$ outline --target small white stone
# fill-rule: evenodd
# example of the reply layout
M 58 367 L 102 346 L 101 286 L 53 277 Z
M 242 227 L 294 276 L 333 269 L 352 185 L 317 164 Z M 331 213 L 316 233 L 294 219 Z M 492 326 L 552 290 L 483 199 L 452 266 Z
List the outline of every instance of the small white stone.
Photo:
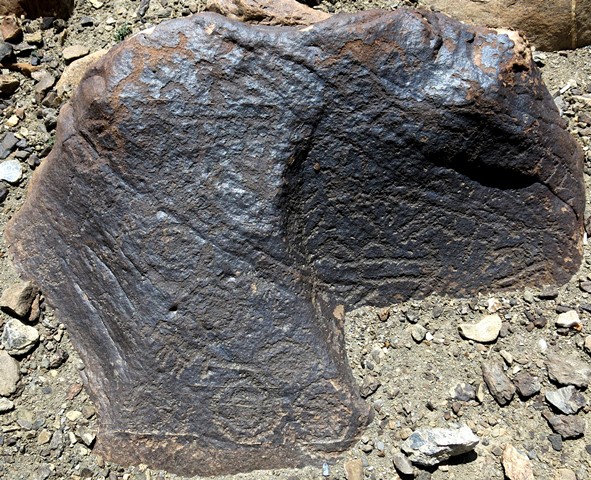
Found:
M 10 183 L 14 183 L 19 181 L 22 176 L 22 168 L 19 160 L 12 160 L 7 160 L 0 163 L 0 179 Z
M 487 308 L 488 312 L 492 314 L 497 312 L 498 311 L 503 308 L 503 304 L 496 298 L 489 298 L 487 302 Z
M 12 115 L 9 119 L 5 121 L 5 125 L 9 127 L 13 127 L 17 126 L 20 120 L 19 119 L 16 115 Z
M 463 324 L 459 325 L 460 334 L 467 339 L 482 343 L 487 343 L 495 341 L 498 337 L 502 326 L 502 320 L 498 314 L 484 316 L 481 321 L 476 324 Z
M 566 312 L 559 314 L 556 322 L 557 327 L 569 328 L 573 328 L 579 330 L 583 327 L 582 326 L 578 313 L 574 310 L 571 310 Z
M 544 353 L 547 351 L 548 347 L 547 342 L 543 338 L 538 341 L 538 345 L 541 352 Z

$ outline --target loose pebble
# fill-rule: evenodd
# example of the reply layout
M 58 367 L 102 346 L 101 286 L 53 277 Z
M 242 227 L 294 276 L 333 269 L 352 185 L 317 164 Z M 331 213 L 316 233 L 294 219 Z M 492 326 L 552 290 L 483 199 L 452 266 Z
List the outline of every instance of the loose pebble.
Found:
M 22 175 L 22 168 L 20 162 L 17 160 L 7 160 L 0 163 L 0 179 L 10 183 L 17 183 L 21 179 Z
M 485 316 L 481 321 L 476 324 L 462 324 L 458 327 L 461 335 L 467 339 L 483 343 L 489 343 L 494 341 L 498 338 L 502 325 L 502 321 L 499 315 L 495 314 Z
M 563 413 L 569 415 L 575 414 L 584 407 L 587 403 L 584 395 L 573 386 L 568 386 L 552 391 L 547 391 L 545 395 L 546 400 L 554 407 Z
M 481 364 L 481 367 L 484 380 L 491 394 L 500 406 L 504 406 L 510 403 L 516 391 L 516 388 L 504 372 L 502 365 L 498 361 L 492 360 L 487 360 Z
M 424 428 L 416 430 L 402 443 L 401 448 L 403 452 L 407 455 L 412 463 L 424 466 L 434 466 L 450 458 L 473 450 L 479 442 L 478 437 L 474 434 L 470 428 L 464 425 L 458 428 L 451 429 L 435 428 L 430 429 Z
M 573 385 L 582 388 L 587 388 L 591 380 L 591 365 L 581 360 L 573 355 L 565 356 L 567 355 L 549 354 L 547 357 L 546 366 L 548 370 L 548 375 L 551 380 L 561 385 Z
M 11 319 L 6 322 L 2 335 L 1 340 L 3 346 L 9 354 L 17 356 L 25 355 L 35 348 L 39 340 L 39 333 L 36 328 L 24 324 L 18 320 L 14 319 Z

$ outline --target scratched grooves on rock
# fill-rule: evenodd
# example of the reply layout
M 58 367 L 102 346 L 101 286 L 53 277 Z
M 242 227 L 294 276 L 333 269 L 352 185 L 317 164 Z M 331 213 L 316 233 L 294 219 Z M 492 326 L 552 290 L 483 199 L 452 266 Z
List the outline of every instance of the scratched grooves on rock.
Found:
M 34 277 L 67 326 L 86 363 L 87 383 L 101 416 L 97 450 L 119 463 L 142 463 L 186 474 L 216 474 L 303 464 L 338 454 L 353 443 L 369 419 L 369 409 L 360 398 L 345 357 L 342 320 L 345 309 L 366 303 L 383 304 L 432 292 L 459 293 L 531 283 L 565 282 L 580 262 L 583 194 L 580 150 L 565 130 L 552 101 L 519 38 L 471 27 L 436 14 L 401 10 L 337 16 L 308 28 L 252 27 L 210 13 L 172 21 L 132 38 L 112 50 L 87 75 L 69 105 L 62 109 L 55 150 L 34 175 L 27 202 L 6 231 L 12 253 L 24 276 Z

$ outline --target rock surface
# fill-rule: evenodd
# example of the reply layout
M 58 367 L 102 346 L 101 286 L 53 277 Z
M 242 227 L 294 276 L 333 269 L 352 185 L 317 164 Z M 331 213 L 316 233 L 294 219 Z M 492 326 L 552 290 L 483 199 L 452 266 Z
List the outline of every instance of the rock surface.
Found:
M 246 22 L 268 25 L 309 25 L 329 18 L 330 14 L 317 10 L 315 10 L 294 0 L 208 0 L 206 6 L 206 10 L 222 14 L 230 18 Z
M 0 15 L 7 15 L 14 14 L 18 16 L 24 15 L 30 18 L 44 17 L 52 17 L 67 18 L 71 14 L 74 7 L 74 0 L 0 0 Z
M 342 348 L 343 305 L 391 301 L 431 293 L 434 283 L 444 292 L 456 293 L 535 282 L 565 282 L 579 263 L 582 211 L 580 152 L 563 128 L 550 97 L 519 38 L 464 26 L 442 16 L 402 10 L 338 16 L 306 29 L 248 27 L 211 14 L 173 21 L 123 42 L 90 70 L 70 105 L 63 108 L 55 149 L 36 171 L 27 204 L 7 231 L 22 272 L 35 275 L 84 356 L 89 387 L 101 414 L 97 451 L 121 462 L 147 463 L 186 473 L 216 473 L 299 464 L 346 449 L 366 420 L 367 407 L 358 399 Z
M 412 433 L 409 438 L 404 441 L 401 446 L 402 451 L 406 453 L 412 463 L 424 466 L 434 466 L 454 456 L 466 453 L 474 449 L 479 440 L 467 426 L 461 426 L 460 428 L 450 429 L 439 428 L 427 429 L 419 429 Z
M 493 27 L 510 28 L 522 31 L 539 50 L 560 50 L 576 48 L 591 44 L 591 0 L 579 0 L 575 2 L 571 0 L 524 0 L 517 2 L 512 0 L 479 1 L 473 0 L 422 0 L 422 3 L 464 21 Z

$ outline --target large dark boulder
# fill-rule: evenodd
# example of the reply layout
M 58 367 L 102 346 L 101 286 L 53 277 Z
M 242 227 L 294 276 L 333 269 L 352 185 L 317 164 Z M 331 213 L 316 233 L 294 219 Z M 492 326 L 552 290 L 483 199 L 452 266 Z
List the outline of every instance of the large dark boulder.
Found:
M 467 26 L 443 16 L 413 10 L 337 15 L 311 27 L 252 27 L 210 13 L 168 22 L 119 44 L 88 72 L 70 103 L 62 109 L 55 150 L 34 174 L 26 203 L 5 232 L 21 274 L 36 281 L 68 327 L 85 362 L 88 386 L 99 411 L 98 451 L 116 462 L 139 462 L 183 473 L 213 474 L 302 464 L 332 456 L 350 446 L 368 420 L 368 409 L 358 396 L 344 352 L 342 314 L 353 305 L 384 304 L 437 291 L 456 294 L 523 285 L 566 282 L 581 262 L 583 191 L 580 150 L 569 134 L 519 37 Z

